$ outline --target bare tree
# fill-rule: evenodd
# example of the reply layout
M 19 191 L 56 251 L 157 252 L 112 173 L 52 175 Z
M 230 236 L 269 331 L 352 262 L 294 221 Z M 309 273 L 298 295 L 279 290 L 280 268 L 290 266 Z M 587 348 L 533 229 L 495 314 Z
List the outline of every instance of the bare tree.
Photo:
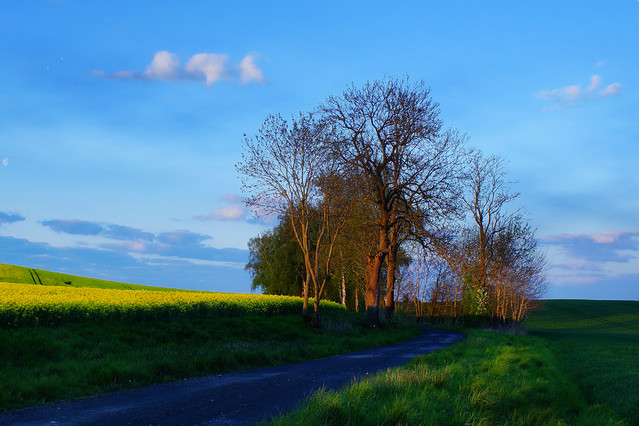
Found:
M 496 156 L 484 157 L 481 152 L 477 151 L 468 156 L 468 161 L 466 174 L 467 190 L 462 198 L 465 205 L 472 218 L 478 239 L 476 247 L 477 260 L 475 266 L 478 270 L 475 275 L 477 287 L 492 291 L 491 284 L 488 279 L 488 271 L 491 260 L 491 253 L 495 238 L 506 229 L 510 221 L 519 215 L 518 211 L 507 213 L 506 206 L 520 195 L 509 191 L 509 183 L 504 179 L 507 173 L 504 166 L 504 159 Z
M 456 162 L 456 153 L 461 139 L 453 132 L 443 132 L 437 103 L 431 99 L 429 90 L 422 81 L 412 85 L 407 78 L 367 82 L 359 89 L 351 85 L 340 97 L 330 96 L 319 109 L 325 120 L 335 126 L 336 136 L 333 146 L 335 154 L 340 160 L 343 166 L 361 178 L 363 197 L 375 219 L 376 245 L 367 256 L 366 279 L 366 307 L 367 325 L 374 327 L 379 325 L 380 283 L 381 270 L 388 255 L 398 244 L 397 240 L 391 241 L 392 232 L 405 222 L 415 225 L 415 217 L 420 217 L 420 229 L 426 229 L 425 225 L 451 210 L 451 165 Z M 394 269 L 392 257 L 389 269 Z M 395 274 L 391 274 L 391 289 Z
M 509 320 L 520 322 L 531 308 L 533 303 L 543 297 L 547 291 L 546 273 L 548 264 L 544 254 L 538 250 L 537 243 L 534 235 L 534 231 L 521 217 L 510 219 L 508 226 L 496 238 L 494 252 L 494 260 L 491 264 L 489 276 L 494 282 L 493 290 L 492 311 L 493 315 L 503 323 Z
M 330 134 L 325 124 L 316 121 L 308 114 L 297 117 L 290 124 L 279 115 L 267 117 L 255 138 L 245 138 L 243 160 L 235 167 L 243 177 L 243 191 L 252 194 L 247 204 L 265 215 L 280 214 L 289 218 L 294 236 L 302 251 L 306 273 L 303 292 L 304 300 L 303 315 L 308 316 L 309 287 L 314 287 L 314 306 L 313 323 L 320 324 L 319 303 L 327 283 L 331 279 L 330 266 L 338 236 L 346 220 L 349 207 L 336 164 L 326 148 Z
M 546 263 L 543 255 L 537 249 L 533 231 L 526 221 L 520 209 L 508 210 L 509 204 L 520 195 L 510 190 L 510 184 L 506 179 L 505 159 L 495 156 L 484 156 L 478 150 L 467 157 L 467 166 L 465 176 L 466 190 L 461 198 L 471 218 L 470 225 L 459 232 L 455 248 L 448 255 L 464 284 L 464 298 L 467 302 L 466 310 L 471 309 L 470 314 L 489 315 L 504 321 L 508 318 L 518 322 L 529 306 L 529 302 L 539 297 L 544 288 Z

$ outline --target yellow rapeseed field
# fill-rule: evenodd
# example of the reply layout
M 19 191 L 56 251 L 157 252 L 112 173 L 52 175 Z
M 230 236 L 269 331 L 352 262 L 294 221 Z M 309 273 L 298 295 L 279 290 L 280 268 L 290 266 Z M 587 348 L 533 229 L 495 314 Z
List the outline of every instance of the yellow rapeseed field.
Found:
M 44 286 L 27 284 L 7 283 L 0 283 L 0 327 L 17 327 L 31 325 L 54 325 L 91 320 L 129 320 L 133 321 L 164 320 L 179 317 L 201 318 L 206 317 L 223 317 L 257 315 L 273 315 L 297 313 L 301 312 L 302 299 L 297 297 L 203 292 L 131 290 L 118 290 L 81 287 Z M 340 305 L 330 302 L 321 302 L 326 307 L 339 307 Z

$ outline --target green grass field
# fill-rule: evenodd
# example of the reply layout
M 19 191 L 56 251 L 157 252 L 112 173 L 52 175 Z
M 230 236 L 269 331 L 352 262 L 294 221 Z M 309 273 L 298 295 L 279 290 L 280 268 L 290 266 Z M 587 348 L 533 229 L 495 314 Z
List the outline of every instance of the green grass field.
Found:
M 569 377 L 578 385 L 589 404 L 601 404 L 611 408 L 615 414 L 630 424 L 639 424 L 639 302 L 631 301 L 552 300 L 547 302 L 528 320 L 527 325 L 531 333 L 547 339 Z
M 468 339 L 453 346 L 416 359 L 408 365 L 354 384 L 340 392 L 319 392 L 295 412 L 277 419 L 274 423 L 289 425 L 355 424 L 368 425 L 427 424 L 457 425 L 462 424 L 485 425 L 515 424 L 530 425 L 544 424 L 563 425 L 580 425 L 639 424 L 639 302 L 573 301 L 554 300 L 545 302 L 541 310 L 533 314 L 527 322 L 529 335 L 508 335 L 490 331 L 465 329 Z
M 17 266 L 4 264 L 0 264 L 0 282 L 31 284 L 50 286 L 85 287 L 111 289 L 141 290 L 143 289 L 161 291 L 186 291 L 174 289 L 116 282 L 84 277 Z

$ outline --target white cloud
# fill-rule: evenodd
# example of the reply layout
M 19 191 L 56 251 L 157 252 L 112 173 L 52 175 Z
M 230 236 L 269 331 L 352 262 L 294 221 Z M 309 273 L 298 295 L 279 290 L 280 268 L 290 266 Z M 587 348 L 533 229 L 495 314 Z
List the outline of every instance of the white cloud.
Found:
M 591 78 L 591 83 L 586 90 L 588 92 L 586 93 L 591 93 L 599 87 L 601 83 L 601 77 L 598 75 L 593 75 Z
M 592 99 L 596 91 L 600 86 L 602 81 L 602 77 L 598 75 L 593 75 L 590 79 L 590 84 L 583 90 L 580 85 L 571 85 L 560 88 L 540 91 L 534 94 L 536 98 L 552 103 L 551 107 L 544 110 L 555 110 L 575 106 L 579 103 L 585 100 Z M 620 83 L 613 83 L 597 93 L 598 98 L 601 98 L 619 95 L 622 86 Z
M 599 232 L 590 234 L 589 237 L 595 242 L 601 244 L 610 244 L 614 243 L 618 241 L 622 238 L 628 236 L 634 236 L 639 235 L 639 232 L 609 231 L 604 232 Z
M 622 85 L 622 84 L 618 83 L 614 83 L 609 85 L 599 93 L 600 98 L 601 97 L 606 97 L 615 96 L 619 95 Z
M 2 159 L 2 165 L 6 167 L 6 165 L 7 167 L 9 163 L 9 159 L 10 158 L 6 157 Z
M 136 78 L 135 72 L 131 71 L 118 71 L 113 74 L 112 73 L 112 77 L 119 79 L 132 79 Z
M 573 106 L 581 99 L 581 90 L 579 85 L 572 85 L 561 88 L 548 90 L 543 90 L 537 93 L 536 96 L 541 99 L 555 103 L 556 108 L 563 108 L 567 106 Z
M 144 72 L 144 76 L 149 79 L 172 80 L 177 79 L 180 65 L 180 62 L 176 55 L 167 51 L 158 51 L 155 55 L 153 60 Z
M 229 203 L 237 204 L 243 201 L 240 195 L 238 194 L 227 194 L 222 197 L 222 199 L 225 201 Z
M 587 234 L 564 234 L 544 237 L 540 240 L 547 252 L 548 257 L 552 262 L 552 267 L 548 274 L 549 281 L 556 287 L 570 287 L 585 292 L 587 288 L 606 288 L 611 285 L 626 286 L 635 281 L 639 270 L 639 231 L 606 231 Z M 617 294 L 609 293 L 604 289 L 605 298 L 626 298 L 633 290 L 628 290 L 621 293 L 617 290 Z M 634 298 L 639 294 L 634 290 Z
M 248 214 L 248 210 L 244 206 L 240 205 L 231 205 L 233 206 L 228 206 L 214 210 L 211 214 L 205 215 L 201 215 L 195 216 L 196 219 L 201 220 L 209 221 L 213 220 L 234 221 L 244 220 Z
M 192 56 L 185 66 L 185 71 L 197 77 L 204 77 L 208 86 L 227 76 L 227 71 L 225 65 L 228 55 L 207 53 L 200 53 Z
M 234 83 L 247 84 L 252 82 L 261 83 L 266 83 L 263 73 L 256 63 L 257 54 L 246 55 L 239 64 L 230 63 L 228 54 L 205 53 L 198 53 L 194 55 L 182 66 L 176 54 L 167 51 L 158 51 L 144 71 L 137 71 L 123 70 L 110 73 L 100 70 L 96 70 L 91 73 L 101 78 L 127 80 L 152 80 L 175 81 L 190 80 L 203 81 L 209 87 L 221 80 L 226 80 Z
M 214 219 L 219 220 L 238 220 L 243 219 L 246 215 L 246 211 L 243 207 L 239 205 L 229 206 L 215 210 L 212 215 Z
M 240 75 L 242 83 L 245 84 L 254 81 L 261 83 L 263 83 L 266 81 L 263 76 L 262 70 L 258 68 L 255 62 L 256 55 L 249 54 L 240 63 Z

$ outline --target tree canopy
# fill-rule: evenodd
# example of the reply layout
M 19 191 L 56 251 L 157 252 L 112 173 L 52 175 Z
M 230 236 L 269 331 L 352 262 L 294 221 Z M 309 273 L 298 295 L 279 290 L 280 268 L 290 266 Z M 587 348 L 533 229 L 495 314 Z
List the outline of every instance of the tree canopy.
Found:
M 278 115 L 268 116 L 258 134 L 252 138 L 246 137 L 243 159 L 236 167 L 243 177 L 243 189 L 251 195 L 248 205 L 261 214 L 278 214 L 283 219 L 275 230 L 250 240 L 251 260 L 247 268 L 253 272 L 254 284 L 269 292 L 300 290 L 306 301 L 311 290 L 315 300 L 313 322 L 319 323 L 319 302 L 326 293 L 337 294 L 345 305 L 347 286 L 356 294 L 354 300 L 358 307 L 360 290 L 364 290 L 367 324 L 372 327 L 380 326 L 380 304 L 385 304 L 387 316 L 392 315 L 399 290 L 398 263 L 401 253 L 422 253 L 417 258 L 428 259 L 438 273 L 402 274 L 414 281 L 416 276 L 434 278 L 436 287 L 427 292 L 418 292 L 420 301 L 429 296 L 432 304 L 445 295 L 455 315 L 462 311 L 520 320 L 532 300 L 544 293 L 545 260 L 536 247 L 534 232 L 519 211 L 508 211 L 507 206 L 519 195 L 509 190 L 503 158 L 483 156 L 480 152 L 466 147 L 467 137 L 452 129 L 445 128 L 440 116 L 439 104 L 431 98 L 430 89 L 421 81 L 413 82 L 407 77 L 368 81 L 360 87 L 351 85 L 340 96 L 330 96 L 312 113 L 302 113 L 288 121 Z M 404 287 L 415 289 L 421 284 L 414 282 Z M 352 279 L 360 283 L 346 286 Z

